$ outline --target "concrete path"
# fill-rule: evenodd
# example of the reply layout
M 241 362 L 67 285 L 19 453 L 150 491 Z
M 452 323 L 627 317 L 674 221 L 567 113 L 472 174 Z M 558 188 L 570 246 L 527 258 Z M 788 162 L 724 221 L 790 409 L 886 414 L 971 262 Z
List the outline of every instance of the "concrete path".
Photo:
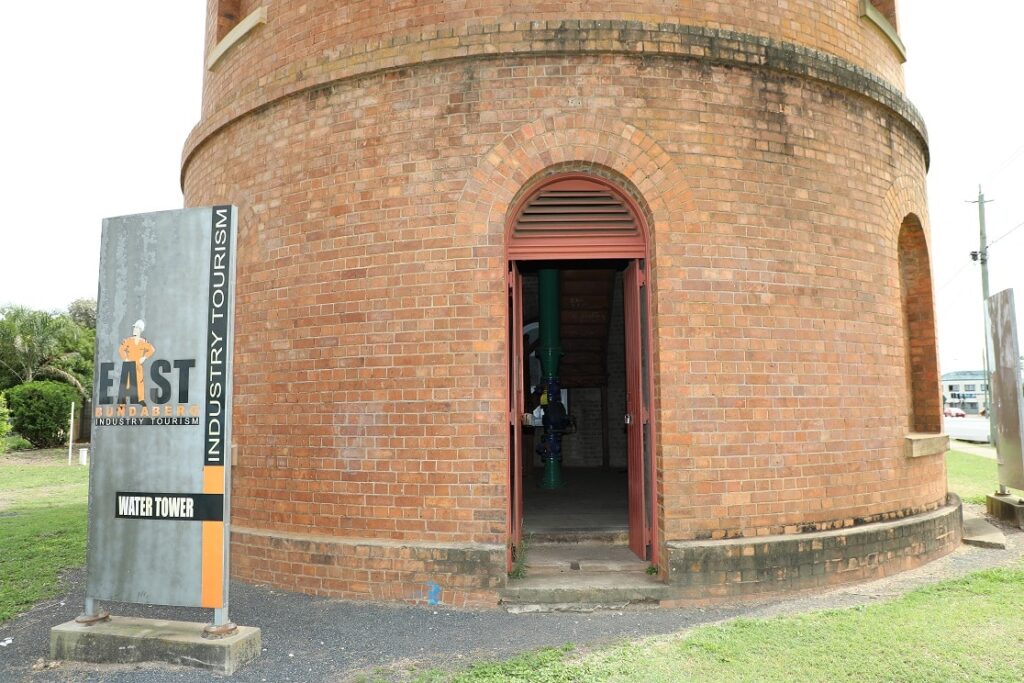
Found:
M 950 447 L 951 449 L 995 460 L 997 456 L 995 447 L 989 444 L 982 444 L 956 440 L 950 440 Z
M 1000 525 L 1006 536 L 1006 550 L 962 546 L 951 555 L 918 569 L 876 581 L 823 592 L 801 594 L 765 602 L 709 608 L 629 610 L 584 614 L 549 613 L 513 615 L 500 610 L 470 611 L 343 602 L 300 595 L 239 583 L 233 583 L 231 615 L 236 623 L 262 627 L 264 651 L 260 659 L 230 679 L 238 682 L 351 681 L 366 673 L 398 677 L 410 667 L 464 667 L 475 660 L 508 657 L 527 650 L 570 643 L 584 646 L 670 633 L 735 617 L 762 617 L 857 605 L 890 598 L 918 587 L 985 568 L 1009 565 L 1024 556 L 1024 532 Z M 49 628 L 74 618 L 81 610 L 84 573 L 76 570 L 67 576 L 62 597 L 39 604 L 25 615 L 0 626 L 0 681 L 43 683 L 62 681 L 94 681 L 122 683 L 225 680 L 196 670 L 155 665 L 137 666 L 103 666 L 64 662 L 47 669 Z M 203 610 L 104 604 L 114 614 L 197 621 L 208 620 L 210 612 Z M 975 514 L 983 514 L 981 506 L 967 506 Z

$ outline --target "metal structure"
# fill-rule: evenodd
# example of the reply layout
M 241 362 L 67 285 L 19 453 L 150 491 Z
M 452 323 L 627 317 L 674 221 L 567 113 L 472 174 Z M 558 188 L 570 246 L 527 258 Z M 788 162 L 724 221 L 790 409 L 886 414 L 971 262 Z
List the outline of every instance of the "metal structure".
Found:
M 228 617 L 228 564 L 233 314 L 236 213 L 232 206 L 220 206 L 128 216 L 104 220 L 100 265 L 89 499 L 89 538 L 84 622 L 98 618 L 97 600 L 214 608 L 212 634 L 232 630 Z
M 560 359 L 563 353 L 560 343 L 560 272 L 556 269 L 540 269 L 539 274 L 539 346 L 537 352 L 542 368 L 542 379 L 537 391 L 543 411 L 543 436 L 537 450 L 544 464 L 544 470 L 539 487 L 546 489 L 557 489 L 564 485 L 561 473 L 562 451 L 562 437 L 568 425 L 568 414 L 562 401 L 558 375 Z
M 990 297 L 986 303 L 993 350 L 990 380 L 995 417 L 992 438 L 997 450 L 997 458 L 1000 487 L 1024 488 L 1024 445 L 1021 438 L 1024 433 L 1024 405 L 1022 397 L 1019 350 L 1013 290 L 1005 290 Z

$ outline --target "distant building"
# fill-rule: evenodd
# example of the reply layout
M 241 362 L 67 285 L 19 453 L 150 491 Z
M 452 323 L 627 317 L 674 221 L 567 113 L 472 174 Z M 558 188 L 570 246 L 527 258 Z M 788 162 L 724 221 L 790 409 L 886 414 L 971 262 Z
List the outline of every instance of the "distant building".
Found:
M 969 414 L 978 414 L 986 405 L 987 381 L 983 370 L 971 370 L 946 373 L 942 375 L 941 388 L 944 406 L 957 406 Z

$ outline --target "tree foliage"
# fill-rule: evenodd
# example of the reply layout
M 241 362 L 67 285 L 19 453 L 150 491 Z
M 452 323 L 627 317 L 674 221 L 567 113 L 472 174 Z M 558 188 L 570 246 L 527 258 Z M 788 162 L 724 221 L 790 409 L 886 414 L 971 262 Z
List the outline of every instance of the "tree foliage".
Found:
M 95 331 L 96 327 L 97 311 L 97 300 L 89 298 L 82 298 L 72 301 L 68 306 L 68 315 L 72 321 L 83 328 Z
M 3 394 L 0 392 L 0 439 L 7 436 L 10 432 L 12 428 L 10 421 L 10 412 Z
M 38 447 L 52 447 L 61 445 L 67 436 L 71 406 L 79 397 L 77 391 L 67 384 L 53 381 L 34 381 L 13 387 L 5 392 L 10 409 L 14 431 L 29 440 Z
M 0 309 L 0 386 L 8 387 L 45 378 L 54 379 L 72 385 L 84 398 L 91 389 L 93 351 L 95 343 L 95 331 L 80 327 L 67 315 L 34 310 L 20 306 L 10 306 Z

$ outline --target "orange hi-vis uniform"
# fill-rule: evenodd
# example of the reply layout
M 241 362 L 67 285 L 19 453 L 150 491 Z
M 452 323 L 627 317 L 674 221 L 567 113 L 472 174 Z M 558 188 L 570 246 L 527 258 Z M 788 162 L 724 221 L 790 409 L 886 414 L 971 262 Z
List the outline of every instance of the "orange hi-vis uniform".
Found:
M 123 361 L 135 361 L 136 369 L 137 388 L 139 401 L 145 402 L 143 361 L 153 356 L 155 352 L 154 348 L 145 338 L 132 336 L 123 340 L 119 348 L 119 355 Z

